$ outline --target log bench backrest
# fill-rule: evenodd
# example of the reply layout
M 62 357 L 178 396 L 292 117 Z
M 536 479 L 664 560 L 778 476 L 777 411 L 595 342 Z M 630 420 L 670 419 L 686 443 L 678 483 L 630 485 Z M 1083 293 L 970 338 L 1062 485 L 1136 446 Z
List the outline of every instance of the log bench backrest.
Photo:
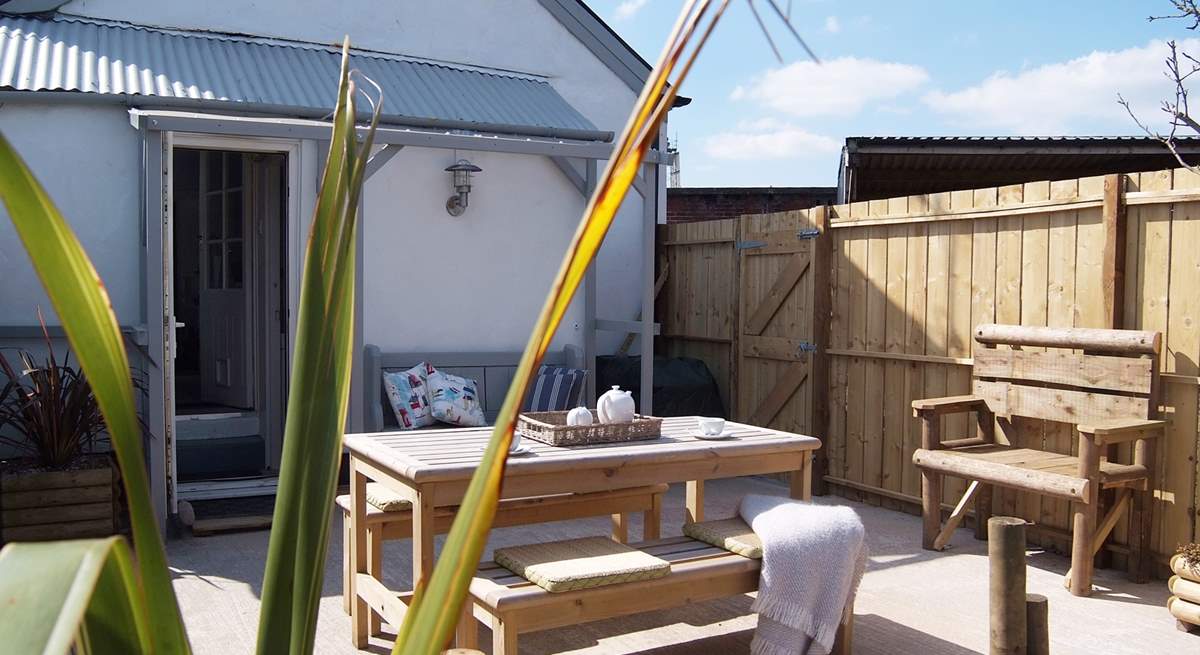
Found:
M 976 327 L 975 340 L 984 347 L 976 350 L 973 369 L 973 393 L 985 399 L 990 410 L 997 416 L 1017 416 L 1076 424 L 1124 418 L 1148 419 L 1157 417 L 1158 368 L 1162 334 L 1148 331 L 1035 327 L 987 324 Z M 1024 350 L 1044 347 L 1056 350 Z

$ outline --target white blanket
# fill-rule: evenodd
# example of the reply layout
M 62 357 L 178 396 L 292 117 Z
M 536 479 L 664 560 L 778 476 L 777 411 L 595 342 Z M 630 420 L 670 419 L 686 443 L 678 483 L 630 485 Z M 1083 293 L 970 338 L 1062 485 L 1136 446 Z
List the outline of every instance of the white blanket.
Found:
M 741 502 L 739 514 L 763 542 L 763 557 L 758 594 L 752 608 L 760 615 L 751 650 L 754 655 L 827 655 L 831 651 L 844 609 L 851 603 L 865 569 L 868 552 L 863 525 L 855 512 L 848 507 L 819 505 L 773 496 L 747 495 Z

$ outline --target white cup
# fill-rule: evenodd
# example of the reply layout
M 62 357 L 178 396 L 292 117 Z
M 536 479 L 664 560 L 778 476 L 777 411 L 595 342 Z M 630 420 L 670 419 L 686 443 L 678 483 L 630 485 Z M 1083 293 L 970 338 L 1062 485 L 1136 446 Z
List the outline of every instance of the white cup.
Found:
M 522 437 L 521 433 L 514 431 L 511 442 L 510 447 L 510 452 L 513 452 L 519 449 Z
M 698 417 L 698 426 L 701 433 L 707 436 L 715 436 L 723 433 L 725 425 L 725 419 L 721 418 L 714 418 Z

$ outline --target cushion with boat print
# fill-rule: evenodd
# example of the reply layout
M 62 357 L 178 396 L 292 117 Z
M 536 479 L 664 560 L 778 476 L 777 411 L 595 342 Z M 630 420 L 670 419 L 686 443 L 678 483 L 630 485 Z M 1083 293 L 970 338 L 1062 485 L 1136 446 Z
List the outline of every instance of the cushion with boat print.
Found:
M 486 425 L 486 418 L 479 398 L 478 385 L 475 380 L 435 370 L 428 378 L 429 393 L 432 416 L 435 420 L 452 425 L 464 427 L 476 427 Z
M 431 396 L 428 385 L 428 377 L 437 371 L 430 364 L 423 362 L 405 371 L 388 371 L 383 373 L 383 382 L 385 391 L 400 430 L 411 430 L 435 424 L 430 402 Z

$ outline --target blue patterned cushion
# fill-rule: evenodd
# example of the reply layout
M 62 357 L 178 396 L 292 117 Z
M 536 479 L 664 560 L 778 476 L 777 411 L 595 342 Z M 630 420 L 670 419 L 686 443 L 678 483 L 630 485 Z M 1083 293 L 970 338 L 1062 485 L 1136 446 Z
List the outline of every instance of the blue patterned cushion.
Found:
M 442 371 L 435 371 L 427 377 L 430 393 L 432 417 L 438 421 L 462 427 L 474 427 L 483 426 L 487 423 L 478 392 L 478 386 L 475 380 L 446 373 Z
M 387 371 L 383 373 L 383 381 L 385 392 L 394 412 L 399 430 L 411 430 L 432 425 L 435 421 L 430 409 L 430 396 L 427 383 L 428 376 L 435 371 L 428 363 L 423 362 L 405 371 Z
M 586 385 L 586 370 L 543 365 L 535 379 L 533 390 L 526 404 L 526 411 L 564 411 L 579 405 Z

